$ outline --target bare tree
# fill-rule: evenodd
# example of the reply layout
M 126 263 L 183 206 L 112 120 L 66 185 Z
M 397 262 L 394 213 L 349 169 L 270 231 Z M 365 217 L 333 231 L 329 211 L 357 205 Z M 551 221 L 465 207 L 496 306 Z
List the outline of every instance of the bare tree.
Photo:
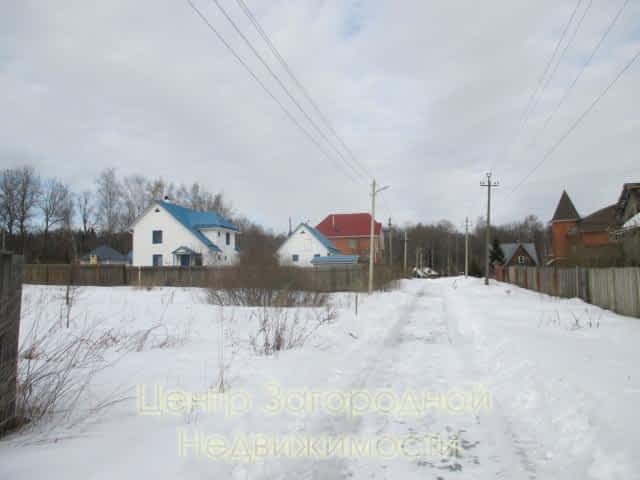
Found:
M 61 224 L 66 236 L 67 236 L 71 247 L 71 258 L 74 263 L 77 260 L 78 254 L 75 236 L 73 230 L 73 220 L 75 207 L 72 195 L 68 194 L 64 199 L 60 208 L 61 216 Z
M 86 190 L 77 196 L 76 201 L 78 212 L 82 225 L 83 235 L 84 233 L 85 237 L 89 230 L 93 226 L 94 212 L 94 207 L 92 201 L 92 192 Z
M 101 228 L 105 233 L 110 234 L 116 233 L 122 225 L 122 216 L 123 212 L 122 197 L 122 187 L 117 178 L 116 173 L 114 168 L 109 168 L 102 171 L 96 180 L 97 190 L 97 218 Z
M 123 188 L 125 212 L 124 224 L 128 226 L 139 216 L 140 216 L 150 203 L 152 199 L 150 198 L 148 193 L 149 189 L 147 180 L 140 175 L 132 175 L 125 178 L 123 182 Z
M 17 223 L 23 248 L 29 223 L 33 215 L 35 207 L 37 203 L 40 190 L 40 181 L 33 168 L 28 165 L 16 170 L 17 180 Z
M 70 192 L 68 186 L 57 179 L 49 179 L 43 182 L 41 189 L 41 193 L 38 198 L 38 205 L 42 213 L 44 223 L 43 228 L 44 251 L 46 257 L 49 233 L 51 229 L 57 225 L 62 223 L 70 201 Z
M 2 171 L 0 178 L 0 219 L 3 228 L 7 230 L 10 235 L 13 235 L 17 223 L 18 215 L 18 195 L 19 181 L 16 169 L 6 169 Z

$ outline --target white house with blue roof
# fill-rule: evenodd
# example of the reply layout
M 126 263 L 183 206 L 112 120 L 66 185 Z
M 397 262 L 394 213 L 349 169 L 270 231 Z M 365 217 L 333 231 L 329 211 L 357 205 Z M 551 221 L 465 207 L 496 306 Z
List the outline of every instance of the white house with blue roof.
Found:
M 238 259 L 237 241 L 238 227 L 225 218 L 213 212 L 200 212 L 165 201 L 154 201 L 130 227 L 133 237 L 132 264 L 136 266 L 180 266 L 203 265 L 233 265 Z
M 301 223 L 289 236 L 277 251 L 279 263 L 284 266 L 312 267 L 322 261 L 327 264 L 332 262 L 327 261 L 328 259 L 345 260 L 344 257 L 332 242 L 316 229 L 305 223 Z

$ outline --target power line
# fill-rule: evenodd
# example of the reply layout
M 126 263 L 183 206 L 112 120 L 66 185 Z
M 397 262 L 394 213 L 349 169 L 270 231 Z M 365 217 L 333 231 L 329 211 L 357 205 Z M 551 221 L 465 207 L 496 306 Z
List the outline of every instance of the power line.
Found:
M 624 66 L 607 86 L 595 99 L 589 106 L 572 124 L 565 132 L 547 151 L 539 162 L 528 173 L 509 193 L 507 197 L 517 190 L 555 151 L 564 141 L 577 127 L 595 107 L 599 102 L 609 91 L 640 56 L 640 50 L 638 50 L 634 56 Z
M 287 109 L 283 104 L 267 87 L 264 83 L 254 72 L 203 14 L 193 3 L 191 0 L 185 0 L 207 26 L 216 36 L 219 40 L 269 96 L 272 100 L 278 104 L 286 115 L 316 146 L 324 155 L 328 159 L 335 163 L 348 178 L 356 184 L 357 179 L 329 154 L 324 148 Z
M 326 143 L 330 146 L 349 168 L 358 176 L 363 176 L 362 173 L 358 172 L 340 150 L 336 148 L 324 132 L 320 129 L 316 123 L 293 95 L 287 87 L 262 56 L 257 50 L 220 3 L 219 0 L 212 0 L 213 2 L 243 40 L 257 58 L 267 70 L 273 78 L 280 86 L 289 98 Z
M 365 174 L 372 177 L 371 173 L 363 163 L 359 161 L 353 152 L 347 145 L 343 139 L 336 131 L 331 123 L 326 116 L 318 106 L 311 96 L 308 91 L 299 80 L 278 50 L 270 38 L 249 8 L 243 0 L 235 0 L 254 26 L 256 30 L 266 43 L 273 54 L 287 73 L 291 79 L 296 85 L 321 119 L 327 128 L 339 142 L 355 163 Z
M 506 144 L 503 154 L 499 156 L 500 161 L 519 139 L 524 130 L 525 125 L 527 124 L 532 105 L 537 97 L 548 73 L 552 65 L 561 45 L 565 38 L 571 24 L 583 0 L 578 0 L 567 23 L 564 27 L 562 34 L 557 43 L 551 56 L 547 62 L 546 66 L 541 76 L 538 81 L 537 87 L 532 91 L 524 111 L 522 115 L 515 135 L 511 141 Z M 494 160 L 489 171 L 493 171 L 497 163 L 497 159 Z
M 561 62 L 576 36 L 581 27 L 582 24 L 591 7 L 593 1 L 589 0 L 589 2 L 578 22 L 571 36 L 563 49 L 554 66 L 552 71 L 545 82 L 541 91 L 540 95 L 545 92 L 551 81 L 555 75 L 559 66 Z M 541 96 L 538 96 L 534 106 L 532 108 L 530 113 L 532 114 L 538 104 L 540 100 Z
M 613 28 L 619 19 L 624 9 L 630 0 L 625 0 L 621 7 L 611 21 L 589 56 L 583 64 L 580 70 L 566 90 L 559 102 L 556 105 L 554 109 L 547 117 L 541 129 L 536 133 L 530 146 L 535 143 L 539 135 L 543 133 L 560 108 L 567 99 L 575 86 L 595 56 Z

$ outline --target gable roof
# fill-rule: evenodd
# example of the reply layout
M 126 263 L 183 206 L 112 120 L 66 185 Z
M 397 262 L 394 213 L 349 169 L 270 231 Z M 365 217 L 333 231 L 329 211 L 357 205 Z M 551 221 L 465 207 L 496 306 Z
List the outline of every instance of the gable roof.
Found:
M 285 242 L 294 234 L 301 228 L 305 228 L 332 254 L 341 254 L 340 250 L 327 238 L 319 231 L 306 223 L 302 222 L 298 226 L 287 239 Z
M 532 259 L 536 265 L 539 265 L 539 261 L 536 248 L 533 243 L 501 243 L 500 246 L 504 254 L 504 263 L 505 265 L 509 263 L 517 251 L 520 246 L 524 247 L 523 248 Z
M 202 212 L 180 206 L 170 202 L 164 201 L 157 201 L 153 204 L 161 206 L 203 243 L 207 247 L 215 252 L 221 251 L 207 236 L 202 233 L 200 229 L 211 228 L 215 227 L 238 231 L 238 227 L 222 216 L 214 212 Z
M 222 216 L 214 212 L 204 212 L 191 209 L 166 201 L 156 201 L 161 205 L 183 224 L 188 225 L 192 228 L 200 229 L 205 228 L 213 228 L 217 227 L 237 231 L 238 227 Z
M 96 256 L 99 261 L 112 261 L 127 262 L 128 258 L 123 254 L 117 251 L 111 247 L 107 245 L 102 245 L 95 248 L 82 257 L 82 261 L 89 261 L 92 256 Z
M 576 220 L 580 219 L 580 215 L 578 213 L 573 203 L 565 190 L 563 192 L 557 206 L 554 214 L 552 218 L 552 222 L 554 221 L 569 220 Z
M 633 183 L 624 183 L 623 187 L 617 203 L 618 215 L 622 216 L 627 203 L 629 199 L 633 194 L 640 201 L 640 182 L 635 182 Z
M 370 231 L 371 215 L 368 213 L 349 213 L 345 214 L 330 214 L 321 221 L 315 228 L 328 237 L 355 237 L 370 236 Z M 375 222 L 374 231 L 375 235 L 379 235 L 382 229 L 381 222 Z
M 605 231 L 619 227 L 619 222 L 616 214 L 617 212 L 617 204 L 612 204 L 597 211 L 583 218 L 574 226 L 570 229 L 568 233 L 573 234 L 580 232 L 583 233 Z

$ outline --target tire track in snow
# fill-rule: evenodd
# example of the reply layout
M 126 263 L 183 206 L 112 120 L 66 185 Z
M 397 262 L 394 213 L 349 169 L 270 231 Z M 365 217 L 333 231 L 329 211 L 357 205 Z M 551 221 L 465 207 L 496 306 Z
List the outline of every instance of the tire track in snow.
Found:
M 478 422 L 487 426 L 487 433 L 500 452 L 511 453 L 508 458 L 500 458 L 499 454 L 491 456 L 492 460 L 500 463 L 505 466 L 500 472 L 500 478 L 510 479 L 528 479 L 532 480 L 538 478 L 534 462 L 529 458 L 528 451 L 533 442 L 522 439 L 516 432 L 509 418 L 504 414 L 505 410 L 501 407 L 500 402 L 495 396 L 495 392 L 491 392 L 493 408 L 489 415 L 482 418 L 478 417 Z M 465 312 L 466 316 L 473 315 L 457 301 L 456 306 L 452 308 L 452 300 L 450 291 L 446 290 L 451 287 L 440 282 L 440 289 L 443 300 L 443 314 L 448 327 L 449 339 L 459 352 L 468 372 L 473 372 L 477 377 L 484 376 L 484 372 L 479 371 L 477 362 L 471 350 L 475 346 L 472 339 L 466 338 L 460 331 L 458 320 L 461 310 Z

